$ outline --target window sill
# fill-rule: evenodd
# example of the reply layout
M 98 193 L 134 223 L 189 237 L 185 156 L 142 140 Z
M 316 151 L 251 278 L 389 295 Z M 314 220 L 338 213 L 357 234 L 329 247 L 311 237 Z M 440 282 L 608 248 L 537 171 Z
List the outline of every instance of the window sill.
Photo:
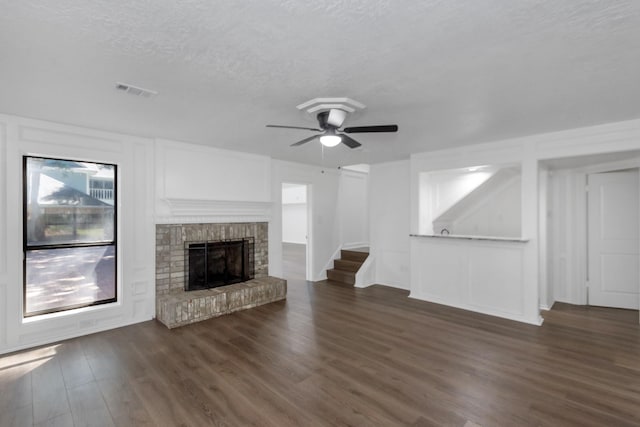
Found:
M 51 313 L 36 315 L 28 317 L 22 317 L 22 324 L 30 324 L 42 321 L 75 316 L 87 313 L 94 313 L 112 309 L 121 306 L 121 302 L 117 301 L 108 303 L 72 309 Z

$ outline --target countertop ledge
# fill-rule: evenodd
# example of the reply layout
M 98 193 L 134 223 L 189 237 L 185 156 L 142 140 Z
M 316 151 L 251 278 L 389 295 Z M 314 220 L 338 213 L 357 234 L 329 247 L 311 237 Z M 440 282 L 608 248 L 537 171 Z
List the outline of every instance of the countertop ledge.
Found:
M 425 234 L 410 234 L 410 237 L 432 238 L 441 239 L 473 240 L 484 241 L 510 242 L 521 243 L 525 243 L 529 241 L 529 239 L 516 238 L 506 237 L 478 236 L 464 235 L 447 235 Z

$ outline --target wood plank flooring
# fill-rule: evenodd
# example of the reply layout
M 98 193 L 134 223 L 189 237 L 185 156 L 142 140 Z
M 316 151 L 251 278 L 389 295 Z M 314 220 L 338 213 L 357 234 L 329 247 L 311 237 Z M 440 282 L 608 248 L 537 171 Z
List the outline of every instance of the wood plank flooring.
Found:
M 381 286 L 359 289 L 328 282 L 310 283 L 292 279 L 287 300 L 172 330 L 152 321 L 0 357 L 0 426 L 121 426 L 144 425 L 173 426 L 322 426 L 326 425 L 383 426 L 640 426 L 640 331 L 637 312 L 558 304 L 547 314 L 541 328 L 406 298 L 408 292 Z
M 283 262 L 283 275 L 285 279 L 292 280 L 298 279 L 302 280 L 306 279 L 306 244 L 284 243 L 282 244 Z

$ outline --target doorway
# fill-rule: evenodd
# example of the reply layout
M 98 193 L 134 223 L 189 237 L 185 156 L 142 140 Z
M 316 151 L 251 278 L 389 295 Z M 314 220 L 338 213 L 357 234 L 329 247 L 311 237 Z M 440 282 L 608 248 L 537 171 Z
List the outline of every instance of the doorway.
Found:
M 310 242 L 309 201 L 309 188 L 308 184 L 292 183 L 282 183 L 282 243 L 283 265 L 283 277 L 288 280 L 308 280 L 310 270 L 309 266 L 310 256 Z
M 640 202 L 639 198 L 640 184 L 638 168 L 600 173 L 592 173 L 588 175 L 587 229 L 588 233 L 588 305 L 630 309 L 639 309 L 640 265 Z

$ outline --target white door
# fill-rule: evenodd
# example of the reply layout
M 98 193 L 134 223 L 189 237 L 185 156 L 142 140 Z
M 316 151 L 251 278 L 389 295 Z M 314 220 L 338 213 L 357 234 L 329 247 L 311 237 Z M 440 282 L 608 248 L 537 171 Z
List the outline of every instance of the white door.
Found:
M 639 251 L 640 247 L 639 238 L 639 178 L 637 169 L 625 171 L 591 174 L 588 177 L 588 275 L 589 279 L 588 302 L 591 305 L 632 309 L 638 309 L 640 284 Z

